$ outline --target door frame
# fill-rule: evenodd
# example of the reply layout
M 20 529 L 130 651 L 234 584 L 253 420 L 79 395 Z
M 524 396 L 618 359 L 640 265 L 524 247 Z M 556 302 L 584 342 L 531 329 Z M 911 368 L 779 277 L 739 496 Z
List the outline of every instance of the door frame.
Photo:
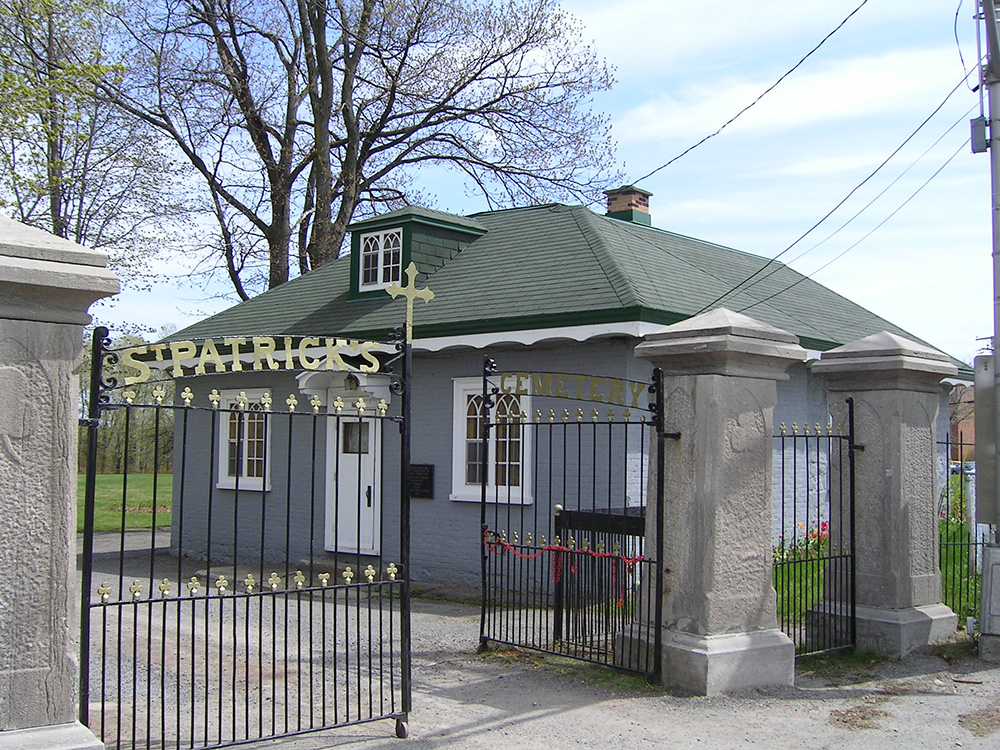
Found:
M 325 492 L 324 547 L 327 551 L 371 555 L 380 555 L 381 513 L 381 492 L 380 483 L 382 460 L 381 419 L 351 415 L 330 415 L 327 425 L 326 488 Z M 345 452 L 344 434 L 351 424 L 367 427 L 367 453 Z M 367 497 L 362 489 L 367 484 L 370 494 L 370 513 L 351 513 L 365 509 Z M 369 535 L 373 543 L 367 546 L 360 543 Z M 361 527 L 357 525 L 360 517 Z

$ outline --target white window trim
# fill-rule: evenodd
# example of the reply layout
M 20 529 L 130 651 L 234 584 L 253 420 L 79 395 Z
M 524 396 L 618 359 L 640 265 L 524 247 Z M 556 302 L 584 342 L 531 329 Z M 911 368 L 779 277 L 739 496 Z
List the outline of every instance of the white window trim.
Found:
M 454 378 L 453 383 L 453 411 L 452 434 L 453 443 L 452 464 L 452 491 L 448 499 L 458 502 L 482 502 L 482 485 L 466 483 L 466 421 L 467 399 L 469 395 L 482 395 L 482 378 Z M 524 429 L 521 435 L 521 452 L 522 458 L 520 466 L 521 484 L 519 488 L 498 487 L 491 481 L 494 476 L 495 457 L 491 452 L 488 473 L 487 502 L 505 504 L 529 505 L 533 503 L 531 481 L 533 468 L 531 463 L 532 449 L 532 430 Z M 518 393 L 519 407 L 523 413 L 531 414 L 531 394 Z
M 358 248 L 358 291 L 366 291 L 383 290 L 393 283 L 400 283 L 402 279 L 403 253 L 403 235 L 402 228 L 398 228 L 369 232 L 361 235 Z M 389 281 L 380 281 L 373 283 L 364 283 L 364 250 L 366 238 L 375 236 L 379 237 L 379 246 L 377 272 L 377 276 L 380 280 L 383 274 L 384 248 L 382 238 L 389 235 L 399 235 L 399 251 L 400 255 L 399 274 L 397 278 Z
M 219 423 L 217 430 L 217 478 L 216 487 L 220 489 L 237 490 L 236 477 L 228 475 L 228 445 L 230 409 L 236 409 L 236 399 L 241 393 L 245 394 L 250 403 L 259 403 L 267 391 L 263 389 L 255 390 L 228 390 L 219 392 L 221 399 L 219 403 L 220 410 L 217 415 Z M 265 440 L 264 477 L 254 477 L 240 476 L 238 488 L 240 492 L 270 492 L 271 469 L 270 465 L 271 445 L 271 418 L 265 415 Z M 242 466 L 246 466 L 245 459 Z

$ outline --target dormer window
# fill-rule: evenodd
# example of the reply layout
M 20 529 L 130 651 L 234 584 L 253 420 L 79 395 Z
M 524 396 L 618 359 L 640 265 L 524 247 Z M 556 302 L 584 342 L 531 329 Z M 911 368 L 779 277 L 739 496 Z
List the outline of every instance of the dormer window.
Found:
M 401 280 L 402 258 L 402 228 L 368 233 L 361 235 L 361 244 L 359 291 L 383 289 L 390 284 Z
M 398 210 L 350 224 L 347 229 L 351 234 L 350 257 L 350 300 L 387 300 L 384 290 L 392 283 L 402 283 L 402 272 L 411 262 L 426 279 L 455 257 L 468 245 L 487 232 L 486 227 L 473 219 L 411 205 Z

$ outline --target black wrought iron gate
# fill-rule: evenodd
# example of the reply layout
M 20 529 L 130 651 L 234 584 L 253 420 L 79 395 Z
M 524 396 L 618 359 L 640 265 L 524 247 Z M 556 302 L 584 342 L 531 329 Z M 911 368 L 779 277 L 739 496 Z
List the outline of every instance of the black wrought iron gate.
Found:
M 659 521 L 663 511 L 662 471 L 658 471 L 650 489 L 649 455 L 662 458 L 662 397 L 658 370 L 652 384 L 560 373 L 501 373 L 494 359 L 485 358 L 482 393 L 468 396 L 466 407 L 466 481 L 481 486 L 482 596 L 480 648 L 502 644 L 543 651 L 656 676 L 660 667 L 662 592 L 662 533 Z M 576 405 L 565 403 L 572 390 L 579 391 Z M 654 403 L 637 402 L 647 392 L 655 396 Z M 651 545 L 646 528 L 655 529 Z
M 776 593 L 779 625 L 795 644 L 797 655 L 801 656 L 852 648 L 856 641 L 855 617 L 854 498 L 855 453 L 864 448 L 854 442 L 854 407 L 852 399 L 847 399 L 846 431 L 838 432 L 819 424 L 782 424 L 774 439 L 774 457 L 773 582 Z
M 409 347 L 399 335 L 382 365 L 401 404 L 391 414 L 387 403 L 367 398 L 323 400 L 301 394 L 192 392 L 195 381 L 165 382 L 126 386 L 116 374 L 117 353 L 111 350 L 106 328 L 95 330 L 86 435 L 87 454 L 82 552 L 81 683 L 80 718 L 110 747 L 218 747 L 383 719 L 395 719 L 397 736 L 405 736 L 410 702 L 410 600 L 406 575 L 409 553 Z

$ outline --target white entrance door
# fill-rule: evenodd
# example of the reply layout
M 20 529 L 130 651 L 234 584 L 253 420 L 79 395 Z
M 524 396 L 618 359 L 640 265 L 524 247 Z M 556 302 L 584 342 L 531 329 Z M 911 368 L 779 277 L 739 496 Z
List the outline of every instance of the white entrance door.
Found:
M 380 438 L 380 420 L 373 418 L 344 417 L 331 417 L 328 421 L 328 443 L 326 509 L 326 549 L 330 551 L 366 554 L 378 554 L 380 550 L 380 500 L 379 483 L 381 471 Z

